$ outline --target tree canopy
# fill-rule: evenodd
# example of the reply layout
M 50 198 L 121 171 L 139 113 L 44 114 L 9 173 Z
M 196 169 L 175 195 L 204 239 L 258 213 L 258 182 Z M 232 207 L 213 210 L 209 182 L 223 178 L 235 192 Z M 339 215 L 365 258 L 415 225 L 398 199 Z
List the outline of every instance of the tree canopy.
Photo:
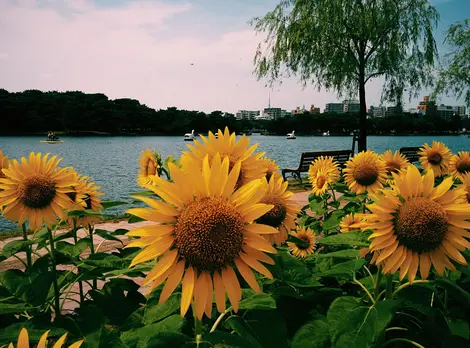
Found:
M 466 104 L 470 108 L 470 24 L 468 18 L 450 26 L 447 31 L 445 42 L 451 46 L 451 52 L 446 55 L 444 63 L 444 67 L 440 72 L 435 94 L 444 93 L 448 94 L 451 93 L 455 95 L 459 98 L 463 96 Z
M 426 0 L 282 0 L 274 9 L 262 18 L 253 18 L 252 23 L 256 31 L 266 34 L 266 38 L 259 44 L 255 57 L 255 72 L 258 78 L 268 78 L 270 83 L 292 74 L 297 75 L 304 84 L 310 83 L 319 88 L 324 87 L 335 91 L 339 94 L 359 95 L 360 105 L 360 129 L 359 150 L 366 150 L 367 123 L 367 112 L 365 92 L 365 85 L 370 79 L 381 76 L 385 77 L 384 96 L 389 99 L 399 99 L 405 85 L 409 91 L 418 91 L 422 86 L 431 84 L 431 78 L 426 69 L 434 65 L 437 52 L 433 32 L 439 17 L 434 7 Z

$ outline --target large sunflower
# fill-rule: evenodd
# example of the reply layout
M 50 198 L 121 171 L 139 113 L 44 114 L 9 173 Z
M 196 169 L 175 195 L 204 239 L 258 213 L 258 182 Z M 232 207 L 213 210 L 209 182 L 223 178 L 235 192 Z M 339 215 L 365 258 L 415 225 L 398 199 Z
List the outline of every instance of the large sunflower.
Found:
M 464 151 L 462 151 L 457 154 L 452 156 L 449 161 L 449 170 L 452 175 L 456 178 L 462 179 L 463 174 L 465 174 L 470 173 L 470 152 Z
M 159 175 L 159 169 L 161 160 L 158 155 L 154 152 L 147 148 L 144 152 L 143 150 L 139 159 L 139 165 L 140 169 L 137 178 L 137 184 L 145 188 L 148 185 L 152 185 L 154 177 Z
M 394 153 L 390 150 L 386 150 L 380 157 L 385 163 L 386 169 L 389 174 L 394 173 L 398 173 L 409 165 L 409 162 L 407 158 L 399 151 L 395 151 Z
M 29 341 L 29 337 L 28 332 L 26 328 L 22 328 L 18 337 L 16 348 L 30 348 Z M 36 347 L 39 348 L 47 348 L 47 338 L 50 331 L 51 330 L 47 330 L 41 337 Z M 53 348 L 62 348 L 65 342 L 67 336 L 67 332 L 59 338 L 53 346 Z M 83 342 L 83 340 L 79 340 L 68 347 L 71 348 L 79 348 Z M 10 343 L 8 348 L 15 348 L 13 344 L 14 343 Z
M 263 163 L 266 168 L 266 173 L 265 175 L 267 180 L 269 181 L 272 175 L 278 174 L 278 172 L 280 168 L 274 160 L 267 158 L 262 158 Z
M 0 178 L 4 178 L 5 176 L 3 173 L 2 169 L 8 169 L 8 164 L 9 164 L 7 156 L 3 154 L 2 150 L 0 150 Z
M 156 177 L 154 187 L 148 187 L 166 202 L 144 197 L 137 197 L 152 208 L 135 208 L 128 210 L 128 213 L 156 223 L 130 231 L 127 235 L 141 238 L 127 245 L 131 247 L 136 246 L 145 248 L 132 260 L 131 266 L 150 260 L 159 258 L 157 264 L 147 275 L 142 286 L 148 285 L 153 289 L 165 282 L 159 301 L 164 304 L 182 280 L 181 316 L 185 315 L 191 303 L 194 304 L 195 315 L 200 319 L 204 314 L 211 317 L 213 292 L 214 291 L 218 312 L 225 312 L 225 292 L 236 312 L 242 294 L 235 268 L 254 291 L 261 292 L 251 268 L 272 279 L 272 275 L 261 262 L 273 264 L 272 259 L 264 253 L 276 253 L 275 249 L 261 236 L 267 234 L 277 234 L 278 230 L 270 226 L 252 222 L 272 209 L 273 205 L 259 203 L 264 194 L 264 186 L 261 180 L 255 180 L 233 192 L 241 169 L 241 161 L 236 162 L 229 172 L 230 159 L 216 154 L 209 165 L 209 155 L 204 158 L 201 170 L 194 160 L 183 163 L 183 167 L 179 168 L 170 162 L 169 167 L 173 183 Z
M 431 147 L 426 143 L 419 149 L 421 150 L 419 153 L 421 156 L 419 160 L 422 166 L 426 170 L 432 170 L 437 177 L 443 176 L 448 173 L 449 169 L 449 163 L 452 153 L 446 145 L 441 142 L 433 141 Z
M 201 164 L 205 156 L 208 155 L 210 161 L 218 152 L 222 157 L 229 156 L 230 169 L 237 161 L 241 161 L 241 166 L 240 175 L 237 181 L 236 188 L 240 187 L 254 179 L 259 179 L 266 175 L 267 169 L 261 157 L 266 153 L 261 153 L 253 154 L 259 144 L 255 144 L 249 147 L 250 139 L 243 135 L 237 142 L 235 133 L 230 133 L 227 126 L 224 131 L 219 130 L 217 139 L 212 132 L 209 132 L 208 137 L 201 136 L 202 142 L 195 140 L 194 145 L 187 145 L 191 151 L 187 151 L 183 152 L 182 161 L 188 156 L 197 160 Z
M 289 251 L 295 256 L 300 258 L 304 258 L 313 253 L 315 249 L 316 237 L 314 233 L 310 228 L 306 228 L 303 226 L 297 226 L 296 232 L 291 232 L 290 234 L 298 239 L 302 240 L 302 243 L 296 244 L 298 243 L 290 242 L 287 243 Z
M 295 221 L 296 215 L 300 210 L 298 203 L 290 198 L 294 194 L 287 190 L 288 182 L 283 180 L 283 178 L 279 176 L 271 176 L 269 183 L 264 177 L 263 180 L 265 187 L 265 192 L 259 203 L 272 204 L 274 208 L 256 220 L 257 223 L 269 225 L 278 229 L 280 233 L 264 235 L 266 239 L 273 244 L 280 245 L 286 241 L 291 230 L 295 228 Z
M 325 157 L 321 156 L 310 164 L 308 173 L 309 175 L 309 180 L 312 186 L 312 194 L 320 196 L 327 192 L 330 185 L 337 181 L 340 177 L 340 172 L 338 168 L 338 164 L 333 157 L 329 156 Z
M 360 214 L 349 213 L 342 218 L 339 225 L 340 229 L 340 232 L 344 232 L 343 233 L 352 231 L 360 229 L 361 223 Z
M 453 184 L 453 177 L 448 177 L 438 186 L 434 188 L 434 173 L 430 169 L 423 177 L 415 166 L 409 165 L 406 173 L 399 175 L 394 174 L 395 184 L 390 190 L 385 190 L 374 196 L 375 202 L 367 206 L 373 214 L 366 216 L 362 226 L 375 232 L 368 238 L 373 239 L 368 249 L 379 253 L 375 263 L 379 264 L 383 263 L 383 273 L 394 273 L 400 269 L 400 280 L 407 274 L 409 281 L 413 283 L 419 267 L 422 280 L 427 278 L 432 264 L 439 275 L 443 275 L 445 269 L 456 270 L 449 258 L 465 265 L 467 260 L 460 253 L 470 247 L 469 241 L 470 233 L 466 229 L 470 228 L 470 222 L 466 221 L 470 216 L 470 205 L 464 200 L 465 192 L 463 188 L 450 190 Z
M 384 162 L 374 151 L 367 150 L 357 154 L 346 163 L 346 167 L 343 171 L 346 183 L 351 191 L 356 193 L 361 194 L 367 191 L 370 192 L 375 192 L 376 190 L 381 188 L 386 181 L 387 177 L 386 167 Z
M 57 166 L 60 161 L 55 156 L 48 158 L 49 154 L 42 156 L 41 153 L 31 153 L 28 159 L 22 157 L 20 163 L 15 159 L 11 161 L 8 169 L 2 169 L 6 177 L 0 179 L 0 202 L 0 206 L 4 207 L 3 214 L 6 218 L 16 222 L 20 225 L 29 219 L 30 229 L 35 230 L 40 229 L 43 223 L 50 227 L 53 224 L 57 223 L 57 216 L 62 220 L 66 217 L 64 210 L 73 208 L 73 202 L 66 194 L 72 191 L 71 187 L 75 184 L 73 176 L 70 172 L 65 169 L 58 169 Z

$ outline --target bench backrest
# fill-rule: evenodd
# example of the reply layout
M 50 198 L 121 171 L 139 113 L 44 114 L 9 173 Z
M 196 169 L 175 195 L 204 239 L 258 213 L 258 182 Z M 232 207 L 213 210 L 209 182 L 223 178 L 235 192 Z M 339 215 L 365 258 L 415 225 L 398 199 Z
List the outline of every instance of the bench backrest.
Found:
M 419 160 L 420 156 L 418 152 L 420 151 L 420 148 L 418 147 L 403 147 L 399 149 L 400 153 L 404 155 L 408 160 L 411 163 L 420 161 Z
M 341 168 L 343 168 L 345 164 L 349 159 L 351 155 L 352 151 L 350 150 L 329 150 L 331 151 L 326 151 L 306 152 L 302 153 L 299 168 L 302 173 L 308 171 L 310 164 L 316 159 L 321 156 L 329 156 L 333 157 L 335 161 L 337 161 Z

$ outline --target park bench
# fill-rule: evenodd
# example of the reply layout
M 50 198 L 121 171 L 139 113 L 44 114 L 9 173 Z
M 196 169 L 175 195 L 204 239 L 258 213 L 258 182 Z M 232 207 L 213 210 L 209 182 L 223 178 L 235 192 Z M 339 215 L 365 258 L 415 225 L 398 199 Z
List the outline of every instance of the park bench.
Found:
M 302 179 L 301 174 L 308 172 L 310 164 L 316 159 L 321 156 L 329 156 L 333 157 L 335 161 L 339 164 L 340 168 L 344 168 L 345 164 L 349 159 L 352 153 L 352 150 L 330 150 L 328 151 L 305 152 L 301 154 L 300 165 L 296 168 L 288 168 L 282 169 L 282 175 L 285 181 L 286 179 L 286 175 L 289 174 L 296 179 L 302 184 Z
M 403 147 L 399 149 L 399 152 L 405 156 L 408 160 L 410 163 L 417 162 L 419 161 L 420 155 L 418 152 L 420 151 L 420 147 Z

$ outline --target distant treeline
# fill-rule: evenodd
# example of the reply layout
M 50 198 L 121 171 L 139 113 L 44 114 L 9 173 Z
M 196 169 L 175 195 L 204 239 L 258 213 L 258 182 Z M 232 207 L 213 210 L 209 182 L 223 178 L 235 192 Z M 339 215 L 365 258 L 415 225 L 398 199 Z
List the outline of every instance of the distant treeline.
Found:
M 285 134 L 293 129 L 298 134 L 319 134 L 328 131 L 332 134 L 348 134 L 358 128 L 357 114 L 311 114 L 307 112 L 271 121 L 262 120 L 258 121 L 238 120 L 232 115 L 227 116 L 223 111 L 214 111 L 208 114 L 198 111 L 180 110 L 174 107 L 159 110 L 155 110 L 132 99 L 109 99 L 105 94 L 88 94 L 77 91 L 65 92 L 29 90 L 22 92 L 12 93 L 0 88 L 0 135 L 20 135 L 45 133 L 49 130 L 79 135 L 100 133 L 115 135 L 123 134 L 154 135 L 181 135 L 194 129 L 196 133 L 206 133 L 210 130 L 214 131 L 228 126 L 231 131 L 245 132 L 254 128 L 265 130 L 271 134 Z M 450 119 L 443 119 L 435 115 L 420 116 L 413 114 L 399 112 L 391 117 L 370 119 L 368 124 L 369 134 L 415 134 L 456 132 L 463 128 L 470 129 L 470 119 L 455 116 Z

